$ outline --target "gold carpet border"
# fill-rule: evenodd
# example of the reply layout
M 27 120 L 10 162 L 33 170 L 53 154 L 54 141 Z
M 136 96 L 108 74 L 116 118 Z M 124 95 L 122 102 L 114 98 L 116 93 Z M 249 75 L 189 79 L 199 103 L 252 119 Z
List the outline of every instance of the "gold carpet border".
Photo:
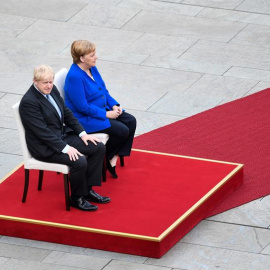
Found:
M 136 149 L 132 148 L 132 151 L 142 152 L 155 154 L 168 156 L 179 157 L 188 159 L 192 159 L 206 161 L 218 163 L 221 163 L 235 165 L 244 165 L 239 163 L 235 163 L 224 161 L 215 160 L 209 159 L 201 158 L 189 156 L 178 155 L 176 154 L 172 154 L 161 152 L 150 151 L 148 150 Z
M 195 204 L 187 211 L 177 220 L 166 230 L 159 236 L 160 241 L 164 238 L 173 230 L 190 215 L 202 204 L 210 197 L 216 192 L 233 176 L 241 169 L 242 169 L 244 165 L 240 164 L 237 167 L 223 179 L 204 196 Z
M 32 219 L 22 218 L 10 216 L 2 215 L 0 215 L 0 219 L 19 222 L 23 222 L 45 226 L 55 227 L 59 228 L 76 230 L 95 233 L 110 235 L 116 236 L 133 238 L 138 239 L 159 242 L 159 237 L 152 237 L 134 234 L 124 233 L 111 231 L 107 230 L 97 229 L 80 226 L 63 224 L 62 223 L 58 223 L 43 221 Z
M 1 179 L 0 180 L 0 184 L 3 182 L 11 175 L 23 165 L 23 162 L 22 162 L 18 165 L 6 175 Z
M 238 166 L 230 173 L 204 196 L 195 204 L 178 219 L 167 229 L 158 237 L 152 237 L 141 235 L 110 231 L 108 230 L 95 229 L 86 227 L 50 222 L 24 218 L 14 217 L 12 216 L 0 215 L 0 219 L 12 221 L 23 222 L 45 226 L 55 227 L 60 228 L 76 230 L 95 233 L 111 235 L 116 236 L 125 237 L 156 242 L 160 242 L 172 231 L 182 222 L 189 216 L 205 201 L 227 182 L 227 181 L 241 169 L 245 165 L 236 163 L 208 159 L 179 155 L 159 152 L 137 149 L 132 149 L 132 151 L 142 152 L 169 156 L 185 158 L 214 162 L 234 165 Z M 0 185 L 4 181 L 13 173 L 19 168 L 23 165 L 23 161 L 4 177 L 0 181 Z
M 211 196 L 216 192 L 232 177 L 240 170 L 242 169 L 244 165 L 242 164 L 223 161 L 219 161 L 215 160 L 201 158 L 186 156 L 179 155 L 166 153 L 152 151 L 137 149 L 131 149 L 134 151 L 150 153 L 155 154 L 171 156 L 176 157 L 186 158 L 200 160 L 212 162 L 227 164 L 232 165 L 237 165 L 237 167 L 230 173 L 224 178 L 214 187 L 204 196 L 195 204 L 178 219 L 167 229 L 158 237 L 159 241 L 161 241 L 182 222 L 189 216 L 204 202 Z

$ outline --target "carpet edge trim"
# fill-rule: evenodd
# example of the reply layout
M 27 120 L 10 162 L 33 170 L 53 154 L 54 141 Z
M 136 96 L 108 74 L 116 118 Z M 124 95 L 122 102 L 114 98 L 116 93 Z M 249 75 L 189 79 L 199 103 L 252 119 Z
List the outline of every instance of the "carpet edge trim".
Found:
M 66 225 L 66 224 L 50 222 L 32 219 L 22 218 L 12 216 L 0 215 L 0 219 L 20 222 L 24 222 L 44 226 L 48 226 L 61 228 L 66 229 L 76 230 L 94 233 L 100 234 L 104 234 L 123 237 L 132 238 L 150 241 L 156 242 L 160 242 L 187 218 L 201 205 L 230 179 L 234 175 L 241 169 L 243 168 L 244 164 L 243 164 L 213 160 L 201 158 L 178 155 L 160 152 L 157 152 L 139 149 L 132 149 L 133 151 L 149 153 L 161 155 L 173 156 L 176 157 L 187 158 L 205 161 L 234 165 L 238 166 L 233 170 L 206 194 L 195 204 L 190 208 L 179 218 L 168 228 L 161 234 L 157 237 L 146 236 L 142 235 L 133 234 L 111 231 L 84 227 L 80 226 L 72 225 Z M 22 162 L 18 165 L 5 176 L 0 180 L 0 184 L 5 181 L 8 177 L 22 166 L 24 162 Z
M 14 168 L 4 176 L 0 179 L 0 185 L 2 183 L 10 176 L 17 170 L 22 166 L 23 166 L 24 163 L 22 162 L 20 163 Z
M 11 221 L 24 222 L 31 224 L 35 224 L 43 226 L 57 227 L 59 228 L 68 229 L 100 234 L 104 234 L 123 237 L 127 238 L 131 238 L 144 240 L 156 242 L 160 242 L 187 218 L 200 206 L 210 197 L 216 192 L 228 181 L 240 170 L 243 168 L 244 164 L 240 164 L 233 170 L 216 185 L 206 194 L 195 204 L 179 218 L 167 229 L 158 237 L 153 237 L 134 234 L 125 233 L 117 232 L 106 230 L 96 229 L 79 226 L 43 221 L 31 219 L 15 217 L 12 216 L 0 215 L 0 219 L 7 220 Z
M 72 225 L 66 225 L 66 224 L 50 222 L 31 219 L 15 217 L 12 216 L 0 215 L 0 219 L 5 220 L 11 221 L 22 222 L 44 226 L 56 227 L 58 228 L 75 230 L 88 232 L 91 233 L 104 234 L 123 237 L 130 238 L 145 240 L 156 242 L 160 242 L 159 238 L 157 237 L 153 237 L 134 234 L 124 233 L 98 229 L 90 228 L 80 226 Z
M 170 233 L 177 227 L 187 218 L 199 207 L 210 197 L 216 192 L 228 181 L 240 170 L 243 169 L 244 165 L 242 164 L 240 164 L 224 178 L 206 194 L 195 204 L 188 210 L 179 218 L 168 228 L 158 237 L 160 240 L 161 241 Z
M 203 158 L 195 157 L 191 156 L 187 156 L 175 154 L 166 153 L 162 152 L 151 151 L 147 150 L 139 149 L 132 148 L 132 151 L 142 152 L 154 154 L 163 155 L 171 156 L 175 157 L 179 157 L 183 158 L 199 160 L 211 162 L 227 164 L 232 165 L 243 165 L 245 164 L 231 162 L 225 161 L 216 160 Z

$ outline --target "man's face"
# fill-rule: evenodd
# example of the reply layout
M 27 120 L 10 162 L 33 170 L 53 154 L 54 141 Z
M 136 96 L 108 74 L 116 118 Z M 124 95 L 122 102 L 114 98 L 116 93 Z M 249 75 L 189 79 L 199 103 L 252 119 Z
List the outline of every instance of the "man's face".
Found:
M 50 94 L 51 91 L 53 87 L 53 80 L 54 80 L 53 76 L 46 78 L 42 80 L 36 81 L 35 79 L 34 82 L 35 86 L 38 88 L 41 93 L 46 94 Z

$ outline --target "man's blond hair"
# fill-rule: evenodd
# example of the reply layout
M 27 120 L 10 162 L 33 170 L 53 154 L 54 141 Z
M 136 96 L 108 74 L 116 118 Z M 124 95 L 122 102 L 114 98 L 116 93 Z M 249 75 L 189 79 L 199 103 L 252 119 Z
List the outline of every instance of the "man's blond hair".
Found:
M 45 80 L 52 77 L 54 78 L 54 72 L 52 68 L 48 65 L 43 64 L 36 67 L 35 68 L 33 72 L 33 80 L 36 81 L 40 81 L 45 79 Z

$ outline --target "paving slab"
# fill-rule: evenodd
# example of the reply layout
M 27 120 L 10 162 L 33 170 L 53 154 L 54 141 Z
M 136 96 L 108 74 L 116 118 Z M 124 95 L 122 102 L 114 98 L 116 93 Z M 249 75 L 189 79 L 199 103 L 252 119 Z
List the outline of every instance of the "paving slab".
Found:
M 16 123 L 15 118 L 11 116 L 12 117 L 5 116 L 1 116 L 0 114 L 0 128 L 14 129 L 16 127 Z
M 175 115 L 183 118 L 194 115 L 198 113 L 209 109 L 218 105 L 222 103 L 222 98 L 216 96 L 212 96 L 202 93 L 195 93 L 192 91 L 187 91 L 183 93 L 176 91 L 172 91 L 174 92 L 169 92 L 148 109 L 148 111 L 158 113 Z
M 181 0 L 167 1 L 163 1 L 141 0 L 124 0 L 126 1 L 122 1 L 116 6 L 120 7 L 137 8 L 144 10 L 166 13 L 168 13 L 177 14 L 189 16 L 195 16 L 204 9 L 203 8 L 203 7 L 188 5 L 183 5 L 181 4 Z
M 6 73 L 7 71 L 11 72 L 12 71 L 17 70 L 18 67 L 17 66 L 15 62 L 11 61 L 9 57 L 5 52 L 1 51 L 0 52 L 0 62 L 5 63 L 5 65 L 0 65 L 0 74 L 2 73 Z M 1 88 L 0 91 L 2 90 Z M 1 44 L 0 46 L 1 48 Z
M 201 74 L 182 71 L 163 69 L 141 66 L 133 66 L 135 65 L 99 61 L 97 66 L 106 84 L 107 88 L 115 99 L 125 108 L 128 108 L 134 110 L 140 110 L 145 111 L 161 98 L 169 91 L 176 91 L 183 92 L 201 77 Z M 147 79 L 145 76 L 147 73 Z
M 4 265 L 9 259 L 9 258 L 0 257 L 0 266 Z
M 25 260 L 40 261 L 44 260 L 51 252 L 52 251 L 41 249 L 33 248 L 29 247 L 25 247 L 13 245 L 8 244 L 0 243 L 0 256 L 3 257 L 9 257 L 15 259 Z
M 127 112 L 130 113 L 136 117 L 137 121 L 136 135 L 140 135 L 153 130 L 183 119 L 183 117 L 165 114 L 149 112 L 138 111 L 134 110 L 128 110 L 127 108 Z
M 135 53 L 132 53 L 120 50 L 119 51 L 115 50 L 113 53 L 108 51 L 101 54 L 101 57 L 99 57 L 100 60 L 116 62 L 123 63 L 127 63 L 135 65 L 139 65 L 144 62 L 148 55 Z
M 4 65 L 0 65 L 1 80 L 3 80 L 7 77 L 12 75 L 15 76 L 19 76 L 21 75 L 16 73 L 24 73 L 25 79 L 21 79 L 20 83 L 28 82 L 27 81 L 29 77 L 32 81 L 34 67 L 43 63 L 48 63 L 54 68 L 59 69 L 65 66 L 70 67 L 72 60 L 70 53 L 70 44 L 68 43 L 62 44 L 58 51 L 55 53 L 48 53 L 48 51 L 44 50 L 42 46 L 46 47 L 45 43 L 41 46 L 37 45 L 36 41 L 32 40 L 23 41 L 18 38 L 6 38 L 0 45 L 0 61 L 6 64 Z M 67 48 L 68 48 L 69 54 L 65 55 L 61 53 Z M 61 48 L 66 47 L 63 49 Z
M 218 20 L 233 21 L 252 24 L 266 25 L 270 25 L 270 16 L 263 14 L 252 13 L 240 11 L 212 8 L 205 8 L 196 16 L 198 17 L 202 17 L 214 19 Z
M 21 100 L 21 96 L 20 95 L 12 94 L 6 94 L 0 98 L 0 114 L 1 116 L 14 117 L 14 113 L 12 107 L 14 104 Z
M 180 3 L 186 4 L 202 6 L 207 7 L 215 7 L 227 9 L 234 9 L 240 4 L 244 1 L 242 0 L 205 0 L 184 0 Z
M 230 77 L 218 76 L 207 74 L 205 74 L 188 89 L 184 93 L 172 92 L 167 93 L 166 95 L 151 107 L 149 111 L 156 112 L 172 114 L 182 116 L 190 116 L 195 114 L 206 110 L 221 104 L 241 97 L 247 93 L 254 85 L 258 82 L 254 80 L 247 80 Z
M 122 2 L 122 0 L 83 0 L 84 2 L 94 4 L 109 6 L 117 6 L 117 4 Z
M 145 33 L 139 38 L 130 45 L 126 50 L 129 52 L 144 54 L 146 55 L 160 57 L 166 57 L 177 58 L 180 56 L 199 40 L 195 38 L 189 38 L 170 36 L 155 34 L 151 34 Z
M 236 251 L 227 249 L 208 247 L 199 245 L 187 244 L 183 243 L 179 243 L 174 247 L 160 259 L 153 259 L 149 258 L 146 263 L 156 265 L 188 270 L 206 270 L 226 269 L 233 270 L 246 269 L 259 270 L 266 269 L 270 267 L 270 257 L 265 255 L 258 254 L 247 252 Z
M 66 266 L 77 267 L 94 270 L 104 269 L 104 265 L 105 267 L 110 261 L 110 259 L 94 257 L 85 255 L 73 254 L 63 252 L 53 251 L 43 260 L 43 263 L 47 263 Z
M 229 224 L 210 221 L 205 220 L 200 223 L 188 234 L 182 238 L 181 242 L 186 243 L 214 247 L 223 248 L 240 251 L 244 251 L 249 252 L 258 253 L 270 244 L 270 230 L 261 228 L 243 226 L 234 224 Z
M 259 81 L 258 84 L 255 85 L 245 96 L 253 94 L 268 88 L 270 87 L 270 83 L 266 81 Z
M 237 44 L 265 47 L 269 48 L 270 46 L 270 26 L 266 25 L 260 25 L 250 24 L 246 27 L 234 37 L 234 38 L 230 40 L 230 43 Z
M 270 243 L 268 246 L 263 249 L 260 253 L 263 254 L 270 255 Z
M 23 70 L 20 72 L 6 72 L 0 73 L 0 91 L 7 91 L 7 88 L 10 95 L 13 95 L 14 99 L 12 103 L 10 103 L 10 107 L 5 109 L 5 111 L 8 111 L 8 115 L 5 116 L 11 116 L 11 106 L 21 99 L 23 94 L 28 90 L 32 83 L 32 79 L 33 77 L 32 72 L 30 73 Z M 1 102 L 2 98 L 0 101 L 0 108 L 1 106 Z M 2 114 L 1 111 L 0 114 Z
M 151 265 L 142 264 L 138 264 L 116 260 L 112 260 L 103 270 L 141 270 L 170 270 L 170 268 L 157 266 Z
M 246 67 L 258 69 L 270 70 L 270 54 L 270 50 L 269 48 L 244 45 L 224 43 L 211 41 L 200 40 L 194 45 L 180 57 L 197 57 L 198 60 L 207 62 L 210 61 L 214 64 L 225 64 L 233 66 Z
M 16 155 L 0 153 L 0 179 L 2 179 L 5 177 L 12 171 L 20 164 L 21 164 L 23 159 L 22 156 L 23 155 Z M 16 138 L 13 138 L 13 140 L 16 140 Z
M 270 81 L 270 71 L 268 70 L 254 69 L 250 68 L 236 67 L 231 67 L 228 71 L 224 73 L 224 76 L 228 76 L 240 78 L 251 79 L 262 81 Z
M 182 2 L 184 0 L 165 0 L 162 2 L 166 2 L 171 3 L 169 2 L 174 3 L 178 3 L 178 4 Z M 160 1 L 158 0 L 153 0 L 156 1 Z
M 223 64 L 213 63 L 210 59 L 204 60 L 192 55 L 188 55 L 188 57 L 185 53 L 184 55 L 178 58 L 179 59 L 171 58 L 166 56 L 162 57 L 158 57 L 152 56 L 148 57 L 142 64 L 142 65 L 169 69 L 174 69 L 178 70 L 195 72 L 204 73 L 207 71 L 208 74 L 218 75 L 222 75 L 228 71 L 231 67 L 231 65 L 229 64 Z
M 230 40 L 240 31 L 247 25 L 243 23 L 234 22 L 222 21 L 215 21 L 215 24 L 212 19 L 183 16 L 172 14 L 166 14 L 155 12 L 142 11 L 126 24 L 122 29 L 136 31 L 147 32 L 151 33 L 158 34 L 187 37 L 226 42 Z
M 17 130 L 1 128 L 0 129 L 1 142 L 0 147 L 0 153 L 11 154 L 16 155 L 20 155 L 22 154 L 21 145 L 19 139 L 19 135 Z
M 198 92 L 199 94 L 204 93 L 210 96 L 217 96 L 222 99 L 222 104 L 242 97 L 253 87 L 258 83 L 258 80 L 246 79 L 236 78 L 232 77 L 218 76 L 207 74 L 203 75 L 198 81 L 189 88 L 188 91 Z
M 8 164 L 9 163 L 13 164 L 13 167 L 11 167 L 11 170 L 18 166 L 21 162 L 22 164 L 22 155 L 14 155 L 10 154 L 0 153 L 0 165 L 3 166 L 4 164 Z
M 111 7 L 109 6 L 95 5 L 89 4 L 70 19 L 69 22 L 77 24 L 84 24 L 89 25 L 106 27 L 115 28 L 120 28 L 126 24 L 126 23 L 140 12 L 140 9 L 132 8 Z
M 14 86 L 11 91 L 9 91 L 22 96 L 29 88 L 33 82 L 33 68 L 41 64 L 49 64 L 53 69 L 55 73 L 64 67 L 68 69 L 72 63 L 71 56 L 62 56 L 58 55 L 54 56 L 44 55 L 36 55 L 32 58 L 28 60 L 26 56 L 11 56 L 10 54 L 9 58 L 13 60 L 18 66 L 18 71 L 13 73 L 13 80 L 10 72 L 3 73 L 2 77 L 2 81 L 0 83 L 2 86 L 2 89 L 6 89 L 3 86 L 12 85 Z M 16 82 L 12 81 L 16 80 Z
M 5 264 L 1 266 L 1 270 L 46 270 L 85 270 L 85 268 L 71 267 L 55 265 L 51 264 L 47 264 L 30 260 L 23 260 L 9 259 Z
M 263 228 L 268 228 L 270 224 L 270 196 L 266 196 L 265 198 L 258 199 L 249 203 L 240 206 L 227 211 L 209 218 L 206 220 L 224 222 L 234 224 L 238 224 L 242 225 L 253 226 Z
M 0 13 L 5 14 L 15 15 L 27 17 L 41 18 L 45 19 L 61 21 L 66 21 L 87 5 L 84 1 L 64 0 L 58 0 L 56 1 L 52 0 L 42 1 L 38 2 L 30 0 L 26 0 L 22 1 L 18 0 L 11 0 L 7 1 L 1 1 L 0 9 Z
M 119 260 L 128 262 L 137 263 L 140 265 L 146 261 L 147 259 L 147 257 L 132 255 L 114 252 L 105 251 L 101 250 L 91 249 L 85 249 L 85 250 L 84 254 L 86 255 L 93 256 L 101 258 L 107 258 L 115 260 Z
M 246 0 L 244 1 L 235 9 L 238 10 L 252 12 L 266 14 L 270 14 L 270 3 L 269 1 L 261 0 Z
M 38 19 L 34 18 L 28 18 L 21 16 L 17 16 L 5 14 L 0 14 L 0 18 L 1 24 L 2 25 L 0 29 L 0 35 L 1 39 L 3 39 L 8 36 L 9 37 L 15 37 L 18 35 L 27 28 Z
M 77 39 L 84 39 L 89 40 L 97 44 L 98 50 L 103 49 L 102 51 L 109 51 L 112 53 L 116 50 L 121 50 L 127 48 L 144 33 L 136 31 L 125 31 L 117 29 L 78 24 L 67 23 L 45 20 L 39 20 L 31 25 L 28 29 L 18 36 L 18 40 L 25 42 L 30 42 L 29 46 L 34 49 L 34 52 L 41 54 L 42 48 L 47 54 L 56 54 L 61 52 L 67 48 L 67 54 L 70 55 L 70 46 L 73 41 Z M 55 36 L 58 38 L 56 39 L 49 38 L 44 40 L 44 36 Z M 27 49 L 26 45 L 23 47 Z M 29 52 L 30 54 L 30 47 Z
M 7 38 L 1 41 L 0 48 L 3 53 L 11 60 L 17 57 L 27 57 L 29 58 L 25 61 L 25 65 L 26 64 L 34 59 L 37 55 L 42 56 L 52 57 L 54 55 L 59 53 L 65 49 L 69 45 L 69 41 L 65 41 L 64 39 L 58 40 L 60 39 L 49 39 L 45 41 L 40 40 L 38 37 L 32 39 L 31 35 L 28 37 L 23 38 L 21 33 L 17 38 Z M 27 31 L 31 32 L 35 32 L 35 28 L 34 23 Z M 40 22 L 36 22 L 35 24 L 41 24 Z M 62 35 L 58 33 L 59 37 Z M 45 27 L 44 30 L 45 33 Z
M 35 248 L 43 249 L 47 250 L 54 251 L 66 252 L 74 254 L 84 254 L 84 253 L 86 249 L 85 248 L 72 246 L 59 244 L 46 242 L 33 240 L 20 238 L 4 236 L 0 237 L 0 242 L 3 243 L 13 245 L 30 247 Z

